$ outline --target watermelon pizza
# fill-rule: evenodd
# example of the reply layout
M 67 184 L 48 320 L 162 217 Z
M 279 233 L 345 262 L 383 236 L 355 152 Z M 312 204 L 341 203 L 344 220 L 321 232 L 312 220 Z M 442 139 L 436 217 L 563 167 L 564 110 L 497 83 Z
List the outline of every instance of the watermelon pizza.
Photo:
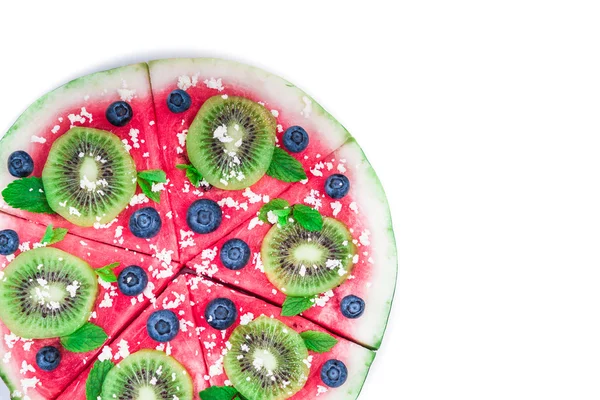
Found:
M 382 186 L 356 141 L 348 131 L 307 94 L 288 81 L 256 68 L 222 59 L 163 59 L 81 77 L 43 96 L 23 113 L 0 141 L 0 331 L 0 374 L 13 398 L 24 399 L 295 399 L 357 399 L 383 338 L 393 298 L 397 272 L 397 256 L 389 208 Z

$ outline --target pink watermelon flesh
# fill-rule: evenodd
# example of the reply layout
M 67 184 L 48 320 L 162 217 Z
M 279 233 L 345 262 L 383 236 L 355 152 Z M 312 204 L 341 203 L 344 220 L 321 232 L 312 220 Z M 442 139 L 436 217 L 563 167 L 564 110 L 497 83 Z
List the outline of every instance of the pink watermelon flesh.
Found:
M 116 364 L 128 355 L 143 349 L 154 349 L 162 351 L 174 358 L 184 366 L 193 379 L 195 399 L 199 399 L 198 393 L 208 386 L 204 378 L 206 374 L 206 368 L 199 342 L 196 338 L 196 326 L 192 309 L 189 299 L 190 295 L 184 278 L 179 278 L 171 283 L 161 296 L 157 298 L 155 304 L 148 307 L 116 338 L 108 345 L 102 349 L 98 360 L 111 360 Z M 180 332 L 172 341 L 165 343 L 156 342 L 147 335 L 146 323 L 149 316 L 156 310 L 170 309 L 178 315 L 180 322 Z M 57 398 L 62 400 L 85 399 L 85 386 L 93 362 L 89 362 L 88 369 L 69 385 L 68 389 Z
M 156 154 L 159 150 L 151 90 L 146 63 L 99 73 L 78 79 L 44 96 L 29 108 L 2 139 L 0 143 L 0 192 L 15 178 L 10 175 L 6 166 L 9 155 L 16 150 L 26 150 L 34 160 L 35 168 L 31 176 L 41 177 L 42 171 L 53 142 L 72 127 L 77 126 L 96 128 L 112 132 L 122 139 L 134 160 L 138 171 L 153 169 L 163 169 L 162 158 Z M 77 227 L 58 215 L 36 214 L 12 208 L 0 200 L 3 211 L 41 224 L 67 228 L 71 233 L 108 244 L 141 252 L 178 259 L 177 248 L 168 196 L 163 193 L 161 203 L 157 204 L 143 196 L 139 188 L 137 194 L 126 209 L 113 222 L 92 228 Z M 149 206 L 154 207 L 160 213 L 163 225 L 158 235 L 151 239 L 140 239 L 131 234 L 128 227 L 130 217 L 136 209 Z M 133 109 L 133 118 L 125 127 L 116 127 L 109 123 L 105 116 L 106 109 L 112 102 L 126 100 Z
M 195 317 L 199 328 L 199 338 L 206 362 L 208 373 L 208 378 L 212 386 L 221 386 L 226 385 L 227 377 L 223 367 L 223 356 L 227 351 L 228 338 L 236 327 L 241 324 L 245 324 L 262 315 L 278 319 L 299 333 L 310 330 L 324 332 L 323 328 L 301 317 L 280 317 L 281 309 L 223 286 L 201 278 L 188 276 Z M 354 399 L 358 397 L 374 357 L 375 353 L 342 338 L 336 337 L 339 341 L 330 352 L 321 354 L 313 352 L 309 352 L 310 373 L 308 381 L 302 390 L 290 399 L 303 399 L 320 398 L 333 400 Z M 204 318 L 204 311 L 209 302 L 217 298 L 228 298 L 235 303 L 238 313 L 238 317 L 235 323 L 225 331 L 219 331 L 211 327 Z M 320 377 L 321 366 L 331 359 L 335 359 L 343 362 L 348 369 L 348 380 L 338 388 L 329 388 L 322 381 Z
M 120 262 L 119 266 L 114 270 L 117 275 L 128 265 L 139 265 L 147 271 L 149 282 L 145 292 L 136 298 L 123 295 L 119 290 L 116 283 L 101 282 L 97 299 L 90 321 L 104 329 L 110 340 L 135 318 L 152 302 L 156 301 L 156 295 L 162 292 L 173 276 L 181 267 L 176 264 L 165 264 L 154 258 L 115 247 L 111 247 L 88 239 L 84 239 L 68 234 L 65 239 L 53 246 L 76 256 L 86 261 L 94 268 L 99 268 L 114 262 Z M 0 372 L 12 393 L 17 392 L 32 399 L 46 399 L 53 398 L 59 394 L 80 374 L 99 352 L 100 349 L 84 353 L 72 353 L 62 349 L 58 338 L 43 340 L 26 340 L 13 335 L 5 325 L 0 322 L 0 333 L 2 337 L 0 344 Z M 0 273 L 20 253 L 36 247 L 44 234 L 46 227 L 15 217 L 0 213 L 0 230 L 11 229 L 18 233 L 20 240 L 20 248 L 15 254 L 8 256 L 0 256 Z M 35 360 L 37 351 L 45 346 L 54 346 L 61 350 L 62 358 L 58 368 L 51 372 L 42 371 L 37 366 Z
M 185 143 L 187 130 L 201 106 L 209 98 L 216 95 L 242 96 L 263 104 L 270 110 L 277 119 L 279 144 L 286 128 L 296 125 L 303 126 L 311 136 L 308 148 L 300 153 L 292 154 L 306 167 L 325 157 L 345 142 L 349 137 L 348 133 L 305 94 L 280 78 L 254 68 L 227 61 L 206 59 L 176 59 L 150 62 L 150 68 L 160 142 L 170 183 L 168 189 L 179 240 L 180 261 L 185 262 L 200 252 L 202 246 L 210 245 L 250 217 L 254 217 L 262 205 L 288 188 L 291 184 L 274 179 L 266 175 L 258 182 L 247 190 L 229 191 L 213 188 L 207 191 L 191 186 L 183 171 L 176 169 L 176 164 L 189 164 Z M 196 234 L 187 226 L 186 217 L 189 206 L 200 197 L 218 202 L 223 211 L 223 222 L 217 230 L 208 234 Z M 182 113 L 172 113 L 167 106 L 167 97 L 174 89 L 185 89 L 193 101 L 190 109 Z

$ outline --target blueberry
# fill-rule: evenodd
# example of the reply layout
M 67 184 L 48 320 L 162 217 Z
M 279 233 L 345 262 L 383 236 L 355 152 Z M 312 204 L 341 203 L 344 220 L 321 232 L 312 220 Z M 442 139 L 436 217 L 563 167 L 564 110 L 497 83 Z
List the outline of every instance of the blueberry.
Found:
M 225 330 L 234 324 L 237 318 L 237 311 L 234 303 L 230 299 L 224 298 L 216 298 L 207 305 L 205 311 L 205 318 L 208 324 L 212 327 L 219 330 Z
M 360 317 L 363 313 L 365 309 L 365 304 L 364 300 L 356 296 L 352 295 L 348 295 L 342 299 L 340 308 L 342 313 L 346 318 L 355 319 Z
M 296 153 L 300 152 L 306 149 L 309 143 L 309 137 L 305 129 L 299 126 L 292 126 L 286 130 L 283 136 L 283 143 L 286 148 L 291 152 Z
M 231 270 L 239 270 L 245 267 L 249 260 L 250 256 L 250 249 L 247 243 L 240 239 L 235 238 L 229 240 L 223 244 L 220 253 L 220 259 L 225 267 Z
M 329 197 L 335 199 L 339 199 L 344 197 L 348 193 L 350 188 L 350 184 L 349 180 L 345 175 L 339 174 L 333 174 L 327 178 L 325 185 L 325 191 Z
M 16 151 L 9 155 L 8 162 L 8 168 L 9 172 L 12 176 L 20 178 L 29 176 L 33 172 L 34 166 L 34 161 L 28 153 L 24 151 Z
M 129 296 L 136 296 L 142 293 L 146 287 L 148 283 L 148 278 L 146 273 L 140 266 L 132 265 L 127 267 L 121 271 L 118 277 L 118 286 L 120 290 L 124 295 Z
M 18 249 L 19 243 L 19 236 L 15 231 L 10 229 L 0 231 L 0 255 L 9 255 L 14 253 Z
M 36 362 L 38 366 L 41 370 L 47 371 L 51 371 L 55 370 L 58 366 L 61 360 L 61 355 L 59 351 L 56 347 L 50 346 L 46 346 L 39 350 L 36 355 Z
M 191 98 L 189 94 L 183 90 L 177 89 L 170 93 L 167 99 L 167 104 L 170 111 L 174 113 L 179 113 L 187 111 L 191 105 Z
M 122 127 L 126 125 L 130 122 L 133 117 L 133 111 L 131 107 L 127 102 L 121 101 L 117 101 L 108 106 L 106 113 L 106 117 L 108 121 L 113 125 L 118 127 Z
M 162 226 L 162 222 L 159 214 L 153 207 L 145 207 L 134 212 L 131 216 L 129 222 L 129 228 L 132 234 L 137 237 L 147 239 L 156 236 L 159 232 Z
M 175 313 L 170 310 L 160 310 L 152 313 L 147 322 L 147 330 L 150 337 L 154 340 L 160 342 L 166 342 L 170 341 L 178 334 L 180 327 L 179 321 Z
M 321 370 L 321 380 L 328 386 L 332 388 L 336 388 L 342 386 L 345 382 L 347 378 L 348 373 L 347 368 L 344 363 L 338 360 L 332 359 L 326 362 L 323 366 Z
M 187 212 L 187 224 L 194 232 L 202 234 L 214 232 L 219 227 L 222 221 L 222 211 L 219 205 L 212 200 L 206 199 L 200 199 L 191 204 Z

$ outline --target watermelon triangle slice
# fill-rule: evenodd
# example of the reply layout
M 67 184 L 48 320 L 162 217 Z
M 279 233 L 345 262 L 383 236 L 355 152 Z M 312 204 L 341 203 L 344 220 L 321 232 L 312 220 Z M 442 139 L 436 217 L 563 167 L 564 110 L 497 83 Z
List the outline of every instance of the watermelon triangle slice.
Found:
M 72 127 L 88 127 L 109 131 L 118 136 L 134 160 L 138 171 L 157 169 L 164 169 L 157 136 L 152 95 L 147 64 L 138 64 L 93 74 L 77 79 L 41 97 L 24 112 L 1 140 L 0 151 L 0 165 L 6 166 L 10 155 L 16 151 L 25 151 L 33 158 L 34 168 L 31 176 L 40 177 L 53 142 Z M 176 260 L 178 255 L 168 196 L 163 194 L 160 204 L 151 201 L 138 189 L 137 195 L 132 198 L 128 207 L 110 222 L 95 225 L 93 229 L 73 225 L 58 215 L 37 214 L 9 207 L 0 195 L 0 206 L 2 211 L 46 225 L 51 224 L 69 229 L 70 233 L 107 244 Z M 162 228 L 157 236 L 150 239 L 139 238 L 131 234 L 128 226 L 130 218 L 136 210 L 150 206 L 156 208 L 162 220 Z M 117 101 L 126 101 L 132 107 L 133 119 L 122 128 L 109 123 L 105 114 L 108 106 Z M 4 167 L 0 171 L 0 192 L 15 179 Z M 154 186 L 158 191 L 161 186 Z
M 183 365 L 193 379 L 195 399 L 198 399 L 198 393 L 208 386 L 204 379 L 206 372 L 205 364 L 197 337 L 197 326 L 195 322 L 190 301 L 190 297 L 185 278 L 181 277 L 172 282 L 155 303 L 146 308 L 134 321 L 130 323 L 124 331 L 109 344 L 103 348 L 97 360 L 111 360 L 116 364 L 131 354 L 144 349 L 164 351 L 168 355 L 174 358 Z M 146 325 L 149 315 L 158 310 L 171 310 L 178 316 L 180 324 L 180 331 L 171 341 L 164 343 L 157 342 L 148 335 Z M 92 367 L 91 365 L 56 399 L 63 400 L 86 399 L 85 389 L 87 380 Z

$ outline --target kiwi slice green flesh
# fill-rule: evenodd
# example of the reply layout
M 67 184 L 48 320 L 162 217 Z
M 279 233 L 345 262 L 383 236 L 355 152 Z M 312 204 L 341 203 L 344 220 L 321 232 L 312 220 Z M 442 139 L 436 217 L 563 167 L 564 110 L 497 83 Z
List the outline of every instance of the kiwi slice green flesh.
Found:
M 13 333 L 24 338 L 39 339 L 65 336 L 74 332 L 88 321 L 98 293 L 98 285 L 95 272 L 86 262 L 61 250 L 53 248 L 39 248 L 22 253 L 13 260 L 4 271 L 4 277 L 0 283 L 0 318 Z
M 316 232 L 309 232 L 296 223 L 290 223 L 282 227 L 277 224 L 272 227 L 262 242 L 261 254 L 266 275 L 270 282 L 286 295 L 296 297 L 307 297 L 325 292 L 338 286 L 346 280 L 353 267 L 353 257 L 355 253 L 355 247 L 352 242 L 351 234 L 343 223 L 333 218 L 324 218 L 323 230 Z
M 159 400 L 166 399 L 193 400 L 193 384 L 190 375 L 178 361 L 162 352 L 155 350 L 141 350 L 130 355 L 109 371 L 103 383 L 102 390 L 102 400 L 129 400 L 146 399 Z
M 136 190 L 136 165 L 119 138 L 110 132 L 88 128 L 72 128 L 53 143 L 43 170 L 42 177 L 48 203 L 53 210 L 75 225 L 89 227 L 96 223 L 103 224 L 110 222 L 127 206 Z
M 239 190 L 250 186 L 259 180 L 266 172 L 272 159 L 275 145 L 276 121 L 273 115 L 263 106 L 251 100 L 242 97 L 230 96 L 215 96 L 210 98 L 203 104 L 190 127 L 187 136 L 187 151 L 190 161 L 208 183 L 218 188 L 226 190 Z
M 303 388 L 308 378 L 309 369 L 307 365 L 308 351 L 300 335 L 291 328 L 278 320 L 262 316 L 246 325 L 241 325 L 236 328 L 229 339 L 231 348 L 224 358 L 224 367 L 228 378 L 236 389 L 246 398 L 250 400 L 277 400 L 288 399 Z

